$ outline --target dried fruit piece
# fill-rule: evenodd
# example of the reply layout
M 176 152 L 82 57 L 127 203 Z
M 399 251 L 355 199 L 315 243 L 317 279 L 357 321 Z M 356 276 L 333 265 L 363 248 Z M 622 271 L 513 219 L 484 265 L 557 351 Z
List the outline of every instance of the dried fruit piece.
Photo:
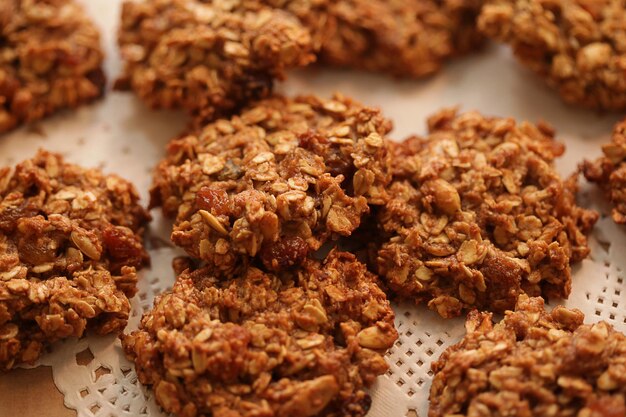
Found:
M 232 270 L 240 260 L 258 256 L 269 270 L 277 271 L 300 264 L 310 251 L 315 251 L 327 240 L 349 235 L 359 227 L 362 217 L 370 211 L 369 204 L 381 206 L 387 199 L 385 188 L 391 179 L 387 136 L 392 124 L 377 111 L 337 95 L 331 101 L 308 96 L 297 98 L 274 97 L 253 104 L 229 120 L 221 119 L 207 125 L 203 129 L 170 142 L 167 157 L 157 166 L 151 201 L 152 206 L 162 205 L 166 216 L 176 216 L 172 240 L 193 256 L 226 271 Z M 352 186 L 358 179 L 359 187 Z
M 589 325 L 583 325 L 584 316 L 580 311 L 557 307 L 549 313 L 544 310 L 544 300 L 521 295 L 514 312 L 509 311 L 501 322 L 493 325 L 491 313 L 471 312 L 466 323 L 467 334 L 462 341 L 446 350 L 432 366 L 435 376 L 431 387 L 429 417 L 450 416 L 617 416 L 626 414 L 626 336 L 616 331 L 605 322 Z
M 299 268 L 269 275 L 256 268 L 242 266 L 232 274 L 224 275 L 221 271 L 210 268 L 187 271 L 178 277 L 173 289 L 157 298 L 153 310 L 143 316 L 139 330 L 121 337 L 126 356 L 135 363 L 139 381 L 154 387 L 157 401 L 167 411 L 181 416 L 242 415 L 285 416 L 366 416 L 371 401 L 365 389 L 388 369 L 383 353 L 395 343 L 398 335 L 393 325 L 394 314 L 375 277 L 351 254 L 334 250 L 323 262 L 307 259 Z
M 260 254 L 261 259 L 264 265 L 268 270 L 275 271 L 279 271 L 302 263 L 308 254 L 310 249 L 305 240 L 297 236 L 290 236 L 276 242 L 264 245 Z
M 523 293 L 535 296 L 562 298 L 569 296 L 571 288 L 570 264 L 581 260 L 590 253 L 585 236 L 597 220 L 598 214 L 575 205 L 576 177 L 563 181 L 554 169 L 553 160 L 563 152 L 562 145 L 553 140 L 554 132 L 546 125 L 517 124 L 511 119 L 484 117 L 475 112 L 458 114 L 453 110 L 444 110 L 429 119 L 430 133 L 426 138 L 415 137 L 393 147 L 394 180 L 389 188 L 390 200 L 377 214 L 382 242 L 375 262 L 390 288 L 402 296 L 424 303 L 444 317 L 456 317 L 465 309 L 477 308 L 500 312 L 513 307 L 518 296 Z
M 586 161 L 582 164 L 582 169 L 586 178 L 595 183 L 603 190 L 608 198 L 613 204 L 612 217 L 616 223 L 622 224 L 626 224 L 626 120 L 617 124 L 613 132 L 612 142 L 604 145 L 603 148 L 604 157 L 600 158 L 594 162 Z
M 0 4 L 0 133 L 12 129 L 21 124 L 36 121 L 63 108 L 74 108 L 98 98 L 104 93 L 105 81 L 102 69 L 103 54 L 97 28 L 89 19 L 80 5 L 73 0 L 57 0 L 50 2 L 19 0 L 3 0 Z
M 626 110 L 626 43 L 623 38 L 626 27 L 626 0 L 487 0 L 479 18 L 479 27 L 488 36 L 510 45 L 519 61 L 546 81 L 552 88 L 556 89 L 566 102 L 590 108 L 612 110 Z
M 128 298 L 136 293 L 137 270 L 147 261 L 147 255 L 143 247 L 141 235 L 149 214 L 139 205 L 137 192 L 129 182 L 113 175 L 105 176 L 99 171 L 65 163 L 59 155 L 40 151 L 33 159 L 22 162 L 14 169 L 4 168 L 0 170 L 3 185 L 0 190 L 0 370 L 5 370 L 23 362 L 33 363 L 40 355 L 46 345 L 63 338 L 82 336 L 86 329 L 90 328 L 101 334 L 120 331 L 126 326 L 130 307 Z

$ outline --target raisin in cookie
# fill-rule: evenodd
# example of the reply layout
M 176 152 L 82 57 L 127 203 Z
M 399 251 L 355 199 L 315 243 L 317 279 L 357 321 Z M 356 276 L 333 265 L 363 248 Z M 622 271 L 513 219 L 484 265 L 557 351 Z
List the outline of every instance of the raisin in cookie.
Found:
M 8 369 L 22 362 L 33 363 L 49 343 L 68 337 L 81 337 L 88 327 L 100 334 L 121 331 L 126 325 L 130 308 L 128 298 L 136 293 L 137 269 L 147 261 L 147 255 L 143 248 L 141 235 L 144 223 L 150 218 L 147 213 L 138 203 L 138 195 L 130 183 L 114 175 L 106 176 L 94 169 L 89 170 L 67 163 L 58 155 L 40 151 L 33 159 L 22 162 L 15 169 L 7 168 L 0 169 L 0 369 Z
M 626 414 L 626 336 L 616 331 L 605 322 L 589 325 L 583 324 L 584 316 L 580 311 L 557 307 L 549 313 L 545 311 L 542 299 L 523 296 L 519 299 L 515 312 L 509 311 L 501 322 L 493 324 L 491 314 L 473 311 L 466 322 L 467 334 L 461 342 L 445 351 L 431 367 L 435 374 L 430 393 L 429 417 L 458 416 L 621 416 Z
M 27 0 L 1 0 L 0 5 L 0 132 L 8 131 L 21 124 L 38 120 L 60 109 L 73 108 L 102 96 L 105 83 L 102 67 L 103 55 L 101 48 L 98 30 L 85 14 L 82 8 L 72 0 L 37 1 Z
M 153 309 L 142 318 L 139 330 L 122 337 L 122 344 L 129 359 L 135 362 L 140 382 L 153 386 L 158 403 L 168 412 L 187 417 L 282 416 L 365 416 L 371 401 L 364 389 L 389 368 L 382 356 L 398 337 L 393 324 L 394 315 L 386 296 L 377 285 L 377 279 L 349 253 L 332 251 L 324 262 L 307 259 L 299 269 L 275 275 L 250 267 L 241 267 L 232 275 L 224 275 L 211 267 L 185 272 L 177 278 L 174 288 L 157 298 Z
M 610 110 L 626 110 L 626 0 L 490 0 L 484 7 L 479 19 L 479 26 L 487 36 L 511 45 L 516 56 L 522 63 L 548 82 L 551 87 L 557 90 L 566 102 L 590 108 Z
M 381 205 L 387 201 L 386 187 L 391 179 L 386 136 L 392 125 L 379 112 L 338 95 L 329 101 L 313 97 L 288 98 L 274 97 L 254 104 L 229 120 L 222 119 L 208 125 L 194 133 L 172 141 L 168 147 L 167 156 L 157 167 L 152 194 L 152 206 L 162 206 L 166 216 L 176 217 L 171 240 L 193 256 L 226 271 L 250 257 L 258 257 L 270 270 L 279 270 L 301 263 L 310 251 L 316 251 L 326 240 L 350 235 L 360 224 L 362 216 L 368 213 L 370 204 Z
M 389 187 L 390 200 L 377 215 L 383 241 L 377 257 L 378 270 L 390 287 L 401 296 L 424 303 L 444 317 L 458 316 L 464 309 L 478 308 L 501 312 L 513 307 L 519 294 L 561 298 L 569 296 L 571 288 L 570 264 L 581 260 L 590 253 L 585 235 L 597 220 L 597 213 L 585 210 L 575 205 L 576 178 L 564 182 L 554 169 L 553 160 L 563 153 L 563 146 L 554 140 L 551 128 L 542 124 L 517 123 L 508 118 L 487 118 L 475 112 L 458 114 L 453 110 L 444 110 L 429 119 L 430 134 L 424 138 L 415 137 L 393 147 L 394 182 Z

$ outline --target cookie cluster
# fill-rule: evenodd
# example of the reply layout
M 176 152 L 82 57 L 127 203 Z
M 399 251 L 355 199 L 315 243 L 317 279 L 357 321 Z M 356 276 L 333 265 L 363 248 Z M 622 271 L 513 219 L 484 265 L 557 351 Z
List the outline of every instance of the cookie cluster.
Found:
M 388 368 L 381 355 L 396 340 L 392 311 L 381 287 L 393 296 L 425 304 L 446 319 L 474 309 L 501 312 L 514 308 L 520 297 L 567 298 L 572 288 L 571 265 L 590 254 L 586 237 L 599 215 L 576 205 L 576 176 L 563 180 L 556 172 L 553 161 L 565 152 L 550 126 L 445 109 L 429 118 L 429 134 L 396 143 L 389 139 L 390 122 L 378 111 L 341 96 L 330 98 L 276 96 L 248 105 L 241 113 L 192 130 L 169 143 L 166 157 L 156 167 L 151 206 L 161 206 L 165 215 L 174 218 L 172 241 L 186 251 L 191 258 L 175 262 L 180 274 L 172 291 L 162 296 L 144 317 L 139 330 L 121 338 L 128 357 L 135 362 L 141 382 L 154 386 L 158 402 L 168 411 L 185 416 L 221 415 L 227 409 L 245 415 L 264 412 L 271 415 L 363 416 L 368 410 L 365 388 Z M 268 361 L 267 338 L 280 334 L 280 345 L 295 362 L 303 355 L 298 339 L 314 337 L 320 344 L 316 354 L 285 376 L 283 358 Z M 352 255 L 335 249 L 322 262 L 313 259 L 324 249 L 338 244 L 365 247 L 366 261 L 374 276 Z M 342 357 L 340 368 L 360 377 L 356 380 L 332 372 L 315 360 L 328 361 L 349 345 L 353 339 L 355 356 Z M 342 316 L 332 333 L 323 333 L 336 312 Z M 377 298 L 375 302 L 353 292 L 356 285 Z M 375 369 L 360 360 L 364 351 L 375 361 Z M 215 353 L 237 350 L 236 358 Z M 234 393 L 231 384 L 248 387 Z M 236 365 L 227 378 L 222 371 Z M 363 235 L 369 240 L 360 246 Z
M 186 132 L 171 140 L 155 170 L 149 205 L 173 220 L 171 241 L 188 254 L 172 261 L 177 276 L 173 288 L 159 295 L 137 329 L 120 335 L 125 355 L 133 362 L 140 382 L 153 388 L 157 402 L 168 412 L 183 417 L 366 416 L 372 403 L 367 390 L 389 368 L 384 356 L 398 339 L 390 297 L 425 305 L 445 319 L 469 312 L 466 337 L 434 362 L 429 416 L 578 416 L 623 415 L 626 411 L 626 338 L 605 323 L 584 326 L 582 312 L 559 307 L 546 313 L 543 299 L 567 299 L 572 287 L 572 266 L 590 254 L 587 236 L 600 215 L 576 205 L 578 173 L 562 179 L 554 165 L 565 149 L 550 126 L 444 108 L 428 119 L 428 133 L 398 142 L 391 139 L 392 123 L 381 111 L 341 95 L 288 97 L 273 92 L 273 83 L 292 69 L 317 63 L 415 78 L 434 74 L 448 59 L 480 48 L 486 36 L 510 44 L 516 56 L 571 103 L 597 109 L 626 109 L 626 5 L 623 0 L 338 0 L 130 0 L 123 3 L 118 39 L 124 66 L 115 88 L 132 91 L 151 108 L 184 109 L 192 117 Z M 127 323 L 140 269 L 149 260 L 141 237 L 150 218 L 131 183 L 121 178 L 66 162 L 60 155 L 41 151 L 33 158 L 0 170 L 0 370 L 35 362 L 53 342 L 92 330 L 99 334 L 121 333 Z M 0 4 L 0 132 L 100 97 L 104 84 L 98 31 L 72 0 L 7 0 Z M 614 202 L 613 219 L 626 224 L 626 121 L 618 125 L 600 160 L 582 163 L 580 170 Z M 504 313 L 504 319 L 494 326 L 492 313 Z

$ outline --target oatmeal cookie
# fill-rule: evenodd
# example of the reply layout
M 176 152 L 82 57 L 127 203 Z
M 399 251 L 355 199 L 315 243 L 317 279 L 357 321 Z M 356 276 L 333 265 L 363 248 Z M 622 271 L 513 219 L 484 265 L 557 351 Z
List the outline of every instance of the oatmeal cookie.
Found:
M 603 146 L 603 151 L 605 156 L 594 162 L 585 161 L 582 166 L 585 177 L 590 181 L 597 183 L 603 190 L 614 205 L 612 216 L 615 222 L 622 224 L 626 224 L 626 119 L 616 126 L 613 133 L 612 142 Z
M 172 141 L 168 147 L 167 157 L 158 165 L 152 190 L 151 206 L 162 206 L 166 216 L 177 217 L 171 239 L 191 255 L 227 271 L 248 257 L 257 257 L 271 270 L 279 270 L 301 263 L 310 251 L 317 250 L 327 240 L 349 235 L 359 226 L 362 216 L 369 212 L 369 204 L 380 205 L 387 201 L 386 187 L 390 180 L 388 142 L 385 137 L 391 128 L 391 123 L 375 110 L 340 96 L 325 100 L 310 96 L 297 98 L 273 97 L 252 105 L 229 120 L 222 119 L 207 125 L 196 133 Z
M 172 290 L 157 298 L 153 310 L 143 316 L 139 330 L 121 337 L 126 356 L 135 363 L 140 382 L 153 386 L 158 403 L 168 412 L 187 417 L 284 416 L 365 416 L 371 401 L 364 389 L 389 368 L 382 356 L 398 337 L 393 324 L 394 314 L 386 297 L 377 284 L 377 279 L 349 253 L 332 251 L 324 262 L 308 259 L 300 269 L 273 275 L 252 267 L 242 267 L 232 276 L 209 267 L 185 273 L 178 277 Z
M 514 53 L 522 63 L 548 82 L 550 86 L 557 90 L 566 102 L 590 108 L 610 110 L 626 110 L 626 0 L 490 0 L 483 9 L 479 19 L 479 27 L 488 36 L 511 45 Z
M 509 311 L 500 323 L 493 325 L 491 313 L 471 312 L 466 324 L 467 334 L 461 342 L 447 349 L 431 367 L 435 374 L 430 393 L 429 417 L 450 416 L 548 416 L 563 417 L 568 416 L 593 417 L 626 415 L 626 336 L 616 331 L 606 322 L 589 325 L 583 325 L 584 316 L 580 311 L 557 307 L 549 313 L 545 311 L 542 299 L 520 296 L 515 312 Z
M 100 45 L 99 33 L 95 26 L 87 17 L 82 8 L 72 0 L 37 1 L 29 0 L 1 0 L 0 5 L 0 132 L 8 131 L 19 125 L 40 119 L 60 109 L 73 108 L 96 99 L 103 94 L 105 80 L 102 68 L 103 55 Z
M 344 67 L 365 69 L 369 71 L 384 72 L 400 77 L 423 77 L 438 71 L 448 58 L 479 48 L 483 40 L 476 27 L 476 19 L 484 0 L 327 0 L 315 1 L 283 0 L 262 0 L 267 3 L 288 10 L 300 18 L 304 25 L 310 28 L 321 63 Z
M 143 248 L 141 236 L 143 225 L 149 218 L 147 213 L 137 202 L 139 197 L 131 184 L 115 175 L 105 176 L 96 169 L 87 170 L 64 162 L 60 155 L 40 151 L 33 159 L 20 163 L 15 169 L 7 168 L 0 169 L 0 370 L 6 370 L 22 362 L 33 363 L 40 355 L 47 344 L 68 337 L 80 337 L 88 327 L 101 334 L 122 330 L 126 324 L 130 307 L 128 298 L 136 293 L 136 270 L 146 262 L 147 255 Z
M 589 252 L 585 235 L 597 220 L 597 213 L 580 208 L 575 204 L 576 176 L 564 182 L 555 171 L 553 160 L 564 152 L 564 147 L 553 139 L 554 131 L 545 124 L 534 125 L 505 118 L 486 118 L 475 112 L 457 115 L 455 110 L 444 110 L 429 119 L 430 135 L 424 139 L 415 137 L 393 147 L 394 181 L 389 188 L 390 200 L 379 213 L 378 219 L 383 238 L 377 261 L 379 271 L 391 288 L 401 296 L 424 302 L 443 317 L 458 316 L 463 309 L 476 308 L 500 312 L 513 307 L 519 294 L 561 298 L 567 297 L 571 289 L 570 263 L 582 260 Z
M 124 73 L 116 84 L 119 89 L 131 89 L 152 108 L 183 108 L 206 119 L 254 99 L 267 96 L 271 88 L 273 79 L 282 77 L 285 69 L 306 65 L 314 59 L 313 47 L 308 29 L 302 26 L 296 17 L 287 12 L 264 5 L 259 1 L 236 0 L 232 1 L 200 0 L 161 0 L 143 1 L 134 0 L 123 3 L 119 43 L 125 66 Z

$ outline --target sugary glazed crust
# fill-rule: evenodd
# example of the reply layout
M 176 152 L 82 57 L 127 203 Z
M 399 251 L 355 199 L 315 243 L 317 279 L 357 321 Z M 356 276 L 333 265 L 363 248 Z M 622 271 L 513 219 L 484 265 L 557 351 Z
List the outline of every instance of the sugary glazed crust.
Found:
M 563 153 L 564 147 L 554 140 L 554 131 L 544 124 L 518 123 L 508 118 L 487 118 L 475 112 L 458 114 L 453 110 L 444 110 L 429 119 L 430 134 L 424 138 L 415 137 L 393 147 L 394 180 L 388 190 L 391 199 L 379 212 L 378 221 L 383 239 L 377 258 L 378 270 L 385 281 L 399 296 L 426 303 L 443 317 L 457 317 L 463 310 L 475 308 L 500 312 L 512 308 L 521 293 L 537 296 L 566 298 L 571 290 L 570 263 L 582 260 L 589 252 L 585 235 L 597 220 L 598 214 L 575 205 L 576 177 L 563 182 L 553 166 L 553 160 Z
M 133 0 L 123 3 L 122 18 L 118 39 L 124 63 L 124 71 L 116 85 L 122 89 L 131 89 L 152 108 L 183 108 L 204 119 L 208 119 L 227 112 L 254 99 L 268 96 L 275 78 L 282 78 L 286 69 L 306 65 L 315 59 L 309 32 L 292 14 L 264 5 L 262 1 L 251 0 L 218 1 L 182 0 Z
M 274 97 L 251 105 L 239 115 L 209 124 L 199 131 L 175 140 L 169 144 L 167 156 L 157 167 L 152 193 L 152 206 L 162 206 L 165 214 L 176 219 L 171 239 L 192 256 L 226 271 L 251 257 L 260 260 L 269 270 L 279 270 L 301 263 L 310 251 L 315 251 L 327 240 L 349 235 L 359 227 L 362 216 L 370 212 L 369 204 L 380 205 L 387 201 L 386 187 L 391 179 L 387 138 L 391 123 L 377 111 L 341 96 L 326 100 L 310 96 L 297 98 Z
M 626 0 L 489 0 L 483 9 L 479 19 L 479 27 L 487 36 L 511 45 L 516 56 L 522 63 L 548 82 L 551 87 L 557 90 L 566 102 L 590 108 L 609 110 L 626 110 Z
M 3 0 L 0 4 L 0 134 L 24 123 L 33 122 L 64 108 L 74 108 L 94 100 L 103 94 L 105 83 L 102 67 L 103 57 L 98 30 L 79 5 L 72 0 L 35 1 L 31 0 Z
M 60 155 L 40 151 L 34 158 L 18 164 L 16 168 L 0 168 L 0 369 L 8 369 L 21 362 L 32 363 L 39 357 L 46 345 L 63 338 L 82 336 L 86 329 L 90 328 L 101 334 L 122 330 L 126 325 L 130 307 L 128 298 L 136 293 L 137 270 L 147 261 L 147 254 L 143 248 L 141 234 L 149 215 L 138 203 L 138 194 L 130 183 L 114 175 L 105 176 L 98 170 L 89 170 L 64 162 Z
M 586 178 L 595 183 L 603 190 L 608 198 L 613 204 L 612 217 L 616 223 L 622 224 L 626 224 L 626 119 L 616 125 L 613 134 L 611 143 L 605 144 L 602 148 L 604 156 L 593 162 L 585 161 L 582 165 L 582 169 Z
M 591 325 L 583 325 L 584 314 L 558 306 L 549 313 L 545 311 L 542 299 L 523 296 L 519 299 L 515 312 L 509 311 L 500 323 L 493 325 L 491 314 L 474 311 L 470 315 L 466 324 L 467 334 L 461 342 L 447 349 L 431 367 L 435 374 L 430 393 L 429 417 L 450 416 L 508 416 L 512 417 L 533 416 L 569 416 L 592 417 L 622 416 L 626 414 L 626 337 L 604 322 Z
M 383 354 L 398 338 L 393 324 L 394 314 L 375 277 L 349 253 L 332 251 L 323 263 L 309 258 L 300 268 L 276 275 L 265 273 L 255 268 L 242 268 L 230 276 L 209 268 L 185 272 L 178 277 L 172 290 L 157 298 L 154 308 L 143 316 L 139 330 L 121 338 L 128 359 L 134 361 L 140 382 L 153 386 L 157 401 L 166 411 L 185 417 L 211 417 L 365 416 L 371 401 L 364 389 L 388 369 Z

